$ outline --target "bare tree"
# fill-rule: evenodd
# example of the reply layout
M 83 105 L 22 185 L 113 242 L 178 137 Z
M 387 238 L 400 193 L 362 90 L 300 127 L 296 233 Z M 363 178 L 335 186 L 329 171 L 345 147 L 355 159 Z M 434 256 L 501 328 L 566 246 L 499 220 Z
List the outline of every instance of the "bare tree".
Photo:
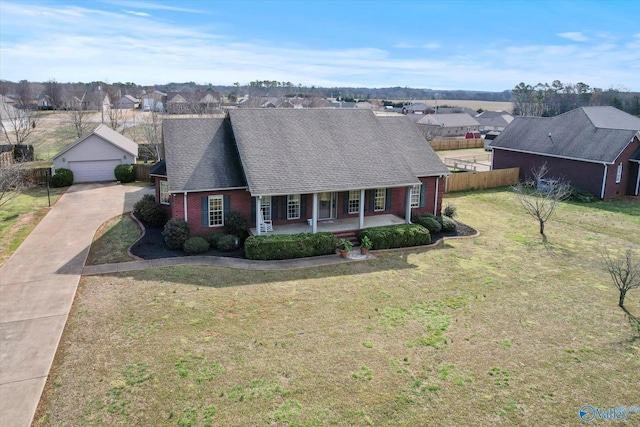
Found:
M 120 132 L 122 135 L 126 129 L 129 117 L 129 110 L 120 109 L 118 108 L 110 107 L 107 111 L 108 126 L 115 131 Z
M 518 183 L 511 188 L 518 201 L 524 209 L 526 213 L 538 220 L 539 224 L 539 232 L 546 243 L 546 236 L 544 232 L 545 223 L 553 216 L 560 202 L 567 199 L 571 194 L 571 189 L 569 184 L 560 178 L 551 179 L 545 178 L 550 170 L 545 162 L 540 167 L 532 169 L 532 175 L 527 181 Z
M 26 189 L 32 187 L 31 183 L 28 179 L 28 171 L 25 166 L 27 165 L 22 162 L 14 162 L 6 164 L 0 164 L 0 207 L 2 207 Z
M 4 102 L 0 102 L 0 126 L 2 134 L 9 145 L 21 145 L 33 134 L 37 133 L 39 130 L 37 126 L 40 118 L 38 113 L 31 109 L 27 108 L 16 108 Z
M 143 135 L 146 140 L 146 144 L 140 145 L 141 149 L 140 156 L 155 159 L 156 161 L 160 160 L 161 156 L 162 130 L 162 116 L 160 112 L 156 111 L 151 111 L 144 117 L 141 126 Z
M 83 102 L 75 103 L 74 108 L 70 112 L 70 117 L 69 121 L 73 124 L 77 137 L 80 138 L 84 135 L 90 131 L 93 125 L 90 121 L 91 112 L 87 111 L 85 107 Z
M 33 99 L 33 94 L 32 90 L 31 85 L 27 80 L 21 80 L 16 86 L 16 98 L 17 104 L 19 108 L 31 108 L 31 103 Z
M 45 92 L 49 99 L 52 104 L 52 108 L 55 110 L 61 108 L 63 101 L 62 85 L 54 79 L 50 79 L 45 85 Z
M 639 288 L 640 286 L 640 260 L 630 247 L 621 258 L 612 258 L 606 248 L 603 257 L 605 268 L 610 275 L 616 287 L 619 291 L 619 306 L 624 309 L 624 302 L 626 294 L 629 290 Z

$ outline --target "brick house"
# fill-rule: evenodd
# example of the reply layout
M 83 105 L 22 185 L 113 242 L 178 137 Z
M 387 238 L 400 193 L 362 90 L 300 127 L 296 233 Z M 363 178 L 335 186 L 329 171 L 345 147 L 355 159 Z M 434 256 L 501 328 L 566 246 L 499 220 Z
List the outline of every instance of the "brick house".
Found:
M 151 174 L 155 179 L 157 200 L 166 207 L 172 218 L 187 219 L 193 234 L 205 234 L 224 226 L 225 214 L 234 209 L 250 219 L 253 234 L 260 234 L 262 221 L 272 221 L 274 232 L 285 232 L 286 226 L 297 225 L 297 231 L 317 232 L 325 224 L 346 221 L 344 228 L 355 230 L 370 226 L 370 218 L 384 216 L 393 222 L 408 223 L 412 213 L 429 213 L 440 214 L 443 189 L 448 170 L 412 123 L 404 117 L 377 117 L 371 110 L 297 109 L 231 109 L 225 118 L 167 118 L 163 125 L 166 158 L 152 169 Z
M 606 200 L 612 197 L 625 195 L 638 196 L 640 184 L 640 118 L 635 117 L 613 107 L 582 107 L 554 117 L 516 117 L 490 145 L 493 150 L 492 169 L 520 167 L 520 179 L 526 179 L 526 173 L 546 162 L 549 169 L 549 176 L 561 178 L 576 186 L 588 191 L 598 198 Z

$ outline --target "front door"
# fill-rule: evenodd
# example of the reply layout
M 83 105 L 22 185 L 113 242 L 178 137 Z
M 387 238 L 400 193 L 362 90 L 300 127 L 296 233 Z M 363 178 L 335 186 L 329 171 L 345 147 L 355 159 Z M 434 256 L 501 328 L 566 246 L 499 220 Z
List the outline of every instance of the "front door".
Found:
M 336 193 L 330 192 L 318 193 L 318 219 L 321 220 L 333 219 L 336 218 Z

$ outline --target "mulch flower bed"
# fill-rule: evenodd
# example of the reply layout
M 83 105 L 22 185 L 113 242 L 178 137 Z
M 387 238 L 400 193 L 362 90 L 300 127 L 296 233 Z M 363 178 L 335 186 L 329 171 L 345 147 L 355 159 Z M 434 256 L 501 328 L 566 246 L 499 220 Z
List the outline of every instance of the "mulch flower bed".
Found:
M 167 249 L 162 234 L 162 227 L 147 227 L 144 236 L 132 246 L 131 251 L 132 254 L 146 260 L 190 256 L 183 252 L 184 251 Z M 472 236 L 476 234 L 476 230 L 466 225 L 456 221 L 457 227 L 455 231 L 438 233 L 432 235 L 432 244 L 443 237 L 468 236 Z M 244 252 L 242 247 L 233 251 L 227 252 L 223 252 L 216 249 L 212 249 L 200 255 L 203 256 L 216 256 L 221 257 L 244 258 Z

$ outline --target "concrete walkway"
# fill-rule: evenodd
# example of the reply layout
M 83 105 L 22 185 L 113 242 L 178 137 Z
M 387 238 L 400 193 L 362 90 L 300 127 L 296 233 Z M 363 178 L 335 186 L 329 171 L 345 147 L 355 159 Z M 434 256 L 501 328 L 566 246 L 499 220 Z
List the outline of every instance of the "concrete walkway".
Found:
M 92 239 L 98 227 L 108 219 L 132 209 L 133 204 L 145 194 L 153 191 L 152 187 L 143 188 L 108 184 L 83 184 L 72 186 L 60 199 L 0 270 L 0 426 L 15 427 L 30 426 L 40 398 L 70 310 Z

